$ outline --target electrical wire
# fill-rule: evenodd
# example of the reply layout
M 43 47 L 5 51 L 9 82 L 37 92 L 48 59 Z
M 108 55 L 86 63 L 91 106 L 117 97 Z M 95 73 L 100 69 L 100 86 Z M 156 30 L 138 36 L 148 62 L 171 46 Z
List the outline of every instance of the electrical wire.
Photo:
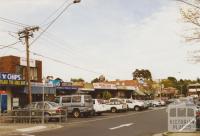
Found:
M 50 23 L 45 24 L 45 22 L 46 22 L 54 15 L 62 8 L 64 7 L 64 5 L 70 0 L 65 0 L 60 6 L 47 17 L 39 26 L 44 26 L 49 24 Z
M 29 25 L 24 24 L 13 20 L 4 18 L 5 17 L 0 17 L 0 21 L 13 25 L 19 26 L 22 27 L 28 27 Z
M 21 41 L 18 41 L 11 44 L 5 45 L 0 45 L 0 49 L 9 48 L 12 46 L 13 46 L 20 42 Z
M 56 19 L 53 19 L 43 31 L 30 43 L 30 46 L 34 43 L 47 31 L 56 21 L 70 6 L 74 4 L 75 3 L 71 3 L 69 4 L 58 14 L 59 15 L 54 18 Z
M 184 0 L 175 0 L 183 3 L 184 3 L 193 7 L 200 9 L 200 7 L 196 5 L 191 3 Z
M 56 59 L 46 56 L 43 55 L 32 51 L 30 51 L 30 53 L 36 56 L 37 56 L 48 59 L 57 63 L 63 64 L 69 66 L 73 68 L 79 69 L 85 71 L 96 74 L 101 74 L 103 73 L 95 72 L 95 71 L 80 67 L 80 66 L 75 65 L 64 62 L 60 60 Z

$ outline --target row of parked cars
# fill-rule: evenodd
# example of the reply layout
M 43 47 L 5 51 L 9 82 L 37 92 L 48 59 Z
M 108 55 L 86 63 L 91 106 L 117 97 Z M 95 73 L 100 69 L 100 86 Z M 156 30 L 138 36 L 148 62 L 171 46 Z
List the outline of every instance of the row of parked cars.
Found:
M 54 102 L 47 101 L 41 102 L 34 102 L 31 104 L 22 109 L 20 109 L 22 112 L 15 111 L 16 116 L 21 116 L 18 114 L 23 114 L 24 117 L 24 111 L 36 111 L 34 112 L 34 115 L 40 116 L 44 112 L 45 119 L 47 119 L 59 117 L 59 115 L 67 115 L 71 115 L 75 118 L 79 118 L 79 117 L 83 116 L 87 117 L 88 116 L 100 115 L 105 112 L 109 112 L 113 113 L 120 112 L 124 111 L 125 112 L 129 110 L 138 111 L 142 110 L 147 109 L 151 106 L 156 107 L 165 105 L 164 101 L 156 100 L 149 100 L 145 101 L 141 100 L 130 99 L 112 98 L 108 100 L 96 99 L 92 99 L 91 95 L 67 95 L 63 96 L 57 96 L 54 101 Z M 29 113 L 27 112 L 27 116 Z
M 145 109 L 149 109 L 147 108 L 151 106 L 157 107 L 155 106 L 164 106 L 166 102 L 157 100 L 146 101 L 140 100 L 128 99 L 112 98 L 108 100 L 96 99 L 91 99 L 93 98 L 89 95 L 67 95 L 65 96 L 59 96 L 55 98 L 55 102 L 63 106 L 66 106 L 69 114 L 73 115 L 73 117 L 78 118 L 82 115 L 84 116 L 95 115 L 100 115 L 105 112 L 110 112 L 114 113 L 122 111 L 132 110 L 137 111 Z

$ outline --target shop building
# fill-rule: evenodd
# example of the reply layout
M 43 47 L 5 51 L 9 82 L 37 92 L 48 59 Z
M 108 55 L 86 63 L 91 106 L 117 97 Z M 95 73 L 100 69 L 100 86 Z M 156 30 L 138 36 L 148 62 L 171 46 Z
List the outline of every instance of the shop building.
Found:
M 9 73 L 21 75 L 21 79 L 27 81 L 27 63 L 25 58 L 23 58 L 15 56 L 2 56 L 4 57 L 0 57 L 0 72 L 3 73 Z M 30 76 L 31 82 L 42 82 L 42 61 L 36 60 L 30 60 Z
M 27 70 L 26 59 L 15 56 L 3 56 L 5 57 L 0 57 L 0 91 L 1 89 L 0 98 L 0 108 L 1 112 L 8 110 L 11 110 L 16 107 L 21 106 L 28 104 L 28 97 L 26 89 L 27 83 Z M 37 83 L 36 82 L 42 83 L 42 62 L 37 60 L 30 60 L 30 74 L 31 82 Z M 34 89 L 32 91 L 34 94 Z

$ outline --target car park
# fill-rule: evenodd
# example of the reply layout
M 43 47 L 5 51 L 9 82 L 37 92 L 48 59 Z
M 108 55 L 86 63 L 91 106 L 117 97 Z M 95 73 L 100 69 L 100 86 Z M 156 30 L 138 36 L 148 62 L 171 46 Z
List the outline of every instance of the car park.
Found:
M 66 95 L 64 96 L 59 96 L 55 98 L 55 102 L 56 102 L 64 106 L 67 106 L 68 112 L 68 113 L 73 115 L 74 118 L 78 118 L 82 116 L 80 115 L 87 116 L 92 115 L 94 111 L 93 107 L 93 103 L 92 98 L 90 95 Z
M 106 105 L 102 103 L 104 103 L 103 100 L 99 99 L 93 99 L 93 103 L 94 115 L 97 115 L 95 114 L 99 115 L 103 114 L 102 113 L 107 111 L 106 107 L 104 106 Z
M 108 103 L 105 103 L 105 106 L 106 110 L 111 112 L 114 113 L 121 111 L 127 111 L 128 107 L 126 103 L 124 103 L 121 99 L 117 98 L 111 98 Z

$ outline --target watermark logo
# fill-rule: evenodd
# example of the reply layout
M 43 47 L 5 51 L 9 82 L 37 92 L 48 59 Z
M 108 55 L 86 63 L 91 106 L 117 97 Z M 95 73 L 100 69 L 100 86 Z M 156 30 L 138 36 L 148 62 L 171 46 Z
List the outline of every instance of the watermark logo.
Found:
M 171 132 L 192 132 L 196 131 L 196 106 L 193 104 L 180 103 L 178 104 L 170 104 L 168 107 L 168 131 Z

